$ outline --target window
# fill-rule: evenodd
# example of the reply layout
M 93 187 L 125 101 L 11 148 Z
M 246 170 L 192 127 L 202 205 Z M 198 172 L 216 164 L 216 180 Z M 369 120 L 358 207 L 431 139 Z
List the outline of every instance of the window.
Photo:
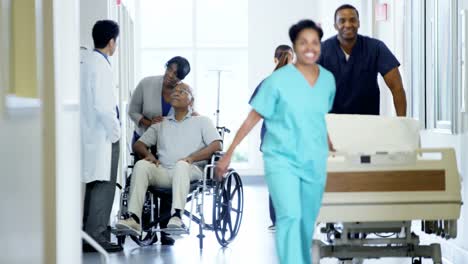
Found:
M 458 50 L 457 43 L 457 0 L 446 1 L 440 0 L 431 1 L 417 0 L 409 4 L 410 12 L 405 16 L 411 24 L 407 44 L 410 49 L 410 59 L 407 74 L 411 88 L 409 97 L 411 101 L 410 115 L 424 122 L 426 128 L 446 133 L 456 133 L 457 119 L 456 111 L 458 102 L 453 99 L 458 87 L 457 66 L 457 54 Z
M 425 95 L 424 91 L 425 83 L 425 35 L 425 9 L 424 0 L 416 0 L 410 2 L 406 11 L 405 17 L 409 20 L 410 26 L 405 33 L 405 38 L 408 40 L 405 44 L 409 52 L 406 61 L 405 60 L 406 81 L 409 85 L 407 94 L 408 108 L 408 115 L 419 120 L 424 127 L 425 117 Z
M 455 119 L 454 104 L 456 103 L 452 98 L 457 86 L 457 45 L 456 22 L 457 18 L 456 11 L 456 0 L 447 1 L 437 0 L 435 1 L 426 1 L 426 18 L 429 26 L 426 38 L 427 74 L 426 80 L 427 84 L 426 88 L 427 92 L 427 113 L 428 127 L 437 129 L 448 132 L 454 132 Z

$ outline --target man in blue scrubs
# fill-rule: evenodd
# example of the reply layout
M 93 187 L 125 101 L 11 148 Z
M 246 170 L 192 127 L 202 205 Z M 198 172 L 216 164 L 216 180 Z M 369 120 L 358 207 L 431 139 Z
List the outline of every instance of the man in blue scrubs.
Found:
M 356 8 L 350 5 L 342 5 L 335 11 L 334 22 L 334 26 L 338 34 L 328 39 L 322 43 L 322 53 L 318 62 L 322 66 L 332 72 L 336 81 L 336 94 L 331 113 L 344 114 L 355 114 L 380 115 L 380 93 L 377 78 L 378 72 L 382 75 L 393 96 L 393 100 L 397 116 L 406 116 L 406 98 L 399 70 L 400 63 L 382 41 L 357 34 L 360 25 L 359 14 Z

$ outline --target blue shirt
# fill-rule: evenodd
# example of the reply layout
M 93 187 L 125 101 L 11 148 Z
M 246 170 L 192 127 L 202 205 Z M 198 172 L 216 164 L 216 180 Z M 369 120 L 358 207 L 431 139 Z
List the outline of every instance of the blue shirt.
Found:
M 172 107 L 170 103 L 169 103 L 164 100 L 164 96 L 161 96 L 162 115 L 163 116 L 168 116 L 169 112 L 170 112 L 171 108 Z
M 294 65 L 290 64 L 275 71 L 265 80 L 250 104 L 263 118 L 268 129 L 265 134 L 262 150 L 264 154 L 265 166 L 269 168 L 278 165 L 273 161 L 282 160 L 296 168 L 299 177 L 309 179 L 317 174 L 309 172 L 320 168 L 324 170 L 328 153 L 327 130 L 325 116 L 331 108 L 335 93 L 335 81 L 333 75 L 323 67 L 319 66 L 319 75 L 313 88 L 302 74 Z M 325 173 L 319 175 L 325 177 Z
M 380 93 L 377 78 L 378 72 L 383 76 L 400 64 L 396 58 L 382 41 L 358 34 L 356 43 L 352 50 L 348 61 L 346 61 L 345 55 L 336 36 L 330 38 L 322 43 L 321 54 L 318 63 L 333 73 L 336 81 L 336 95 L 331 113 L 344 114 L 363 114 L 378 115 L 380 108 Z

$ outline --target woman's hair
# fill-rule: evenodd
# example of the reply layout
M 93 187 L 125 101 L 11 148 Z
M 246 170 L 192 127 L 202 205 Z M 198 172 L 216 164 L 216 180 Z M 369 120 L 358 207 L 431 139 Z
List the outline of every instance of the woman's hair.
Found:
M 175 64 L 177 68 L 177 70 L 176 75 L 179 80 L 183 80 L 189 73 L 191 69 L 190 66 L 190 64 L 186 58 L 179 56 L 177 56 L 172 58 L 166 63 L 166 67 L 168 67 L 173 64 Z
M 311 20 L 305 19 L 306 20 L 301 20 L 297 23 L 291 26 L 289 30 L 289 36 L 292 43 L 294 44 L 300 32 L 305 29 L 311 29 L 317 32 L 318 36 L 319 36 L 319 40 L 321 40 L 323 36 L 323 32 L 321 28 L 315 22 Z
M 278 61 L 278 62 L 274 70 L 275 71 L 280 68 L 288 64 L 288 60 L 290 53 L 292 56 L 292 49 L 290 46 L 286 45 L 280 45 L 275 49 L 275 52 L 274 56 Z

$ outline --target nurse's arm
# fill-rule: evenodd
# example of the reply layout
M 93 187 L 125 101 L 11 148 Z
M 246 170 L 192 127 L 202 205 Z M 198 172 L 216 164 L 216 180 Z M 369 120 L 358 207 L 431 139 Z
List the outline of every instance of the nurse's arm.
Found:
M 330 152 L 336 152 L 336 149 L 335 149 L 331 140 L 329 134 L 327 134 L 328 143 L 328 147 Z
M 260 114 L 253 109 L 252 109 L 247 117 L 237 132 L 233 141 L 225 154 L 218 162 L 216 168 L 216 176 L 217 180 L 222 180 L 222 176 L 226 173 L 228 167 L 231 160 L 232 155 L 235 149 L 242 141 L 245 137 L 252 129 L 262 118 Z
M 397 66 L 387 73 L 383 77 L 392 94 L 395 108 L 397 116 L 406 116 L 407 105 L 405 91 L 403 87 L 401 76 Z

